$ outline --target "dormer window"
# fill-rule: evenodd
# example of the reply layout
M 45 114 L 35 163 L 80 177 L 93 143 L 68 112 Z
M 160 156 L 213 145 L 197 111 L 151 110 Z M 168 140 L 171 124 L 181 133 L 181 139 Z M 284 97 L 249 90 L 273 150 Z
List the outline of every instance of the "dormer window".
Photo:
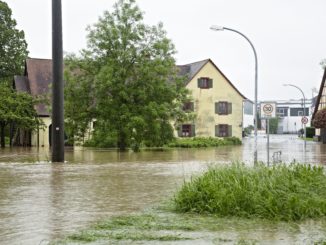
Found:
M 208 89 L 213 87 L 213 79 L 212 79 L 208 77 L 200 77 L 202 78 L 198 78 L 198 88 L 204 89 Z

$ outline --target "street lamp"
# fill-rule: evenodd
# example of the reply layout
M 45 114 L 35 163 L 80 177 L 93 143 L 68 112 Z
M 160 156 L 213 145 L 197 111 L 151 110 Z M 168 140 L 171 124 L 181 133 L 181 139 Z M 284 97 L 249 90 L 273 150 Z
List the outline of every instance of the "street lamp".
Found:
M 303 114 L 304 118 L 306 115 L 305 111 L 306 107 L 305 102 L 305 96 L 302 90 L 302 88 L 301 90 L 298 86 L 291 84 L 283 84 L 283 86 L 289 86 L 297 88 L 302 94 L 303 98 Z M 306 125 L 304 122 L 304 147 L 306 150 Z
M 252 42 L 249 40 L 250 39 L 240 32 L 236 30 L 229 28 L 226 27 L 213 25 L 213 26 L 210 27 L 211 30 L 216 31 L 222 31 L 226 30 L 231 31 L 237 33 L 246 39 L 249 43 L 254 53 L 255 61 L 255 106 L 254 111 L 255 115 L 254 126 L 254 135 L 255 139 L 254 148 L 254 163 L 257 163 L 257 132 L 258 114 L 257 116 L 258 108 L 258 101 L 257 103 L 258 97 L 258 65 L 257 54 Z

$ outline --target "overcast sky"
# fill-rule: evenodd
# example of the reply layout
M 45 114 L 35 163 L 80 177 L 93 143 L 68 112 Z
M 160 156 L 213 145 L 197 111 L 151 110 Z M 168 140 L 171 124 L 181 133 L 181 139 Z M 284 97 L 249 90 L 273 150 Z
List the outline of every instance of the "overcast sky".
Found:
M 252 49 L 247 41 L 238 34 L 229 31 L 219 32 L 213 32 L 208 28 L 212 25 L 221 25 L 240 31 L 250 39 L 256 49 L 258 57 L 258 100 L 293 99 L 298 99 L 302 97 L 300 91 L 292 87 L 282 87 L 283 83 L 291 83 L 301 88 L 308 99 L 312 97 L 312 88 L 319 89 L 323 72 L 319 63 L 326 55 L 326 33 L 325 29 L 326 19 L 326 0 L 178 0 L 138 0 L 138 4 L 143 11 L 146 24 L 154 25 L 162 21 L 168 36 L 176 46 L 177 51 L 176 60 L 179 65 L 190 63 L 210 58 L 242 93 L 250 99 L 254 100 L 254 57 Z M 33 58 L 51 58 L 51 0 L 3 0 L 8 3 L 13 12 L 13 17 L 18 21 L 18 28 L 24 30 L 28 44 L 29 56 Z M 63 32 L 64 52 L 77 52 L 86 46 L 86 27 L 96 22 L 105 9 L 111 11 L 115 0 L 62 0 L 63 8 Z

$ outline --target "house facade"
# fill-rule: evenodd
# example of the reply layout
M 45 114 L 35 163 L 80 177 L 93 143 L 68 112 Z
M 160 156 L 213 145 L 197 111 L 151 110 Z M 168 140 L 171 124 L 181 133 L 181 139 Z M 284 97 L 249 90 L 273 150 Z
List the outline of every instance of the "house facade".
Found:
M 314 119 L 315 115 L 318 111 L 326 108 L 326 83 L 325 85 L 326 77 L 326 69 L 325 67 L 323 77 L 321 83 L 317 98 L 315 103 L 314 110 L 312 116 L 312 120 Z M 316 127 L 316 135 L 319 140 L 321 139 L 325 144 L 326 142 L 326 129 L 317 129 Z
M 242 139 L 243 123 L 243 104 L 246 99 L 229 80 L 210 59 L 184 65 L 178 67 L 181 75 L 186 77 L 186 88 L 190 90 L 191 92 L 192 101 L 188 103 L 184 107 L 184 109 L 192 111 L 195 113 L 195 119 L 193 120 L 178 126 L 175 130 L 175 136 L 180 137 L 229 137 L 233 136 Z

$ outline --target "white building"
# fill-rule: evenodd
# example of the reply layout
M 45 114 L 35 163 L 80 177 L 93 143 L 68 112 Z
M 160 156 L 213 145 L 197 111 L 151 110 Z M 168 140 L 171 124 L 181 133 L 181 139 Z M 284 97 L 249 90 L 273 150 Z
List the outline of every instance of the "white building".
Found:
M 304 114 L 303 105 L 303 99 L 296 100 L 292 99 L 290 100 L 279 100 L 273 101 L 276 105 L 276 114 L 279 119 L 278 124 L 278 128 L 277 132 L 280 134 L 297 134 L 299 130 L 303 128 L 303 125 L 301 121 Z M 312 103 L 312 99 L 306 99 L 305 104 L 305 114 L 308 119 L 306 126 L 310 126 L 311 122 L 312 110 L 311 111 Z M 262 122 L 262 126 L 263 128 L 266 122 Z
M 254 126 L 254 103 L 251 101 L 247 99 L 243 101 L 243 128 L 247 128 L 249 126 Z

